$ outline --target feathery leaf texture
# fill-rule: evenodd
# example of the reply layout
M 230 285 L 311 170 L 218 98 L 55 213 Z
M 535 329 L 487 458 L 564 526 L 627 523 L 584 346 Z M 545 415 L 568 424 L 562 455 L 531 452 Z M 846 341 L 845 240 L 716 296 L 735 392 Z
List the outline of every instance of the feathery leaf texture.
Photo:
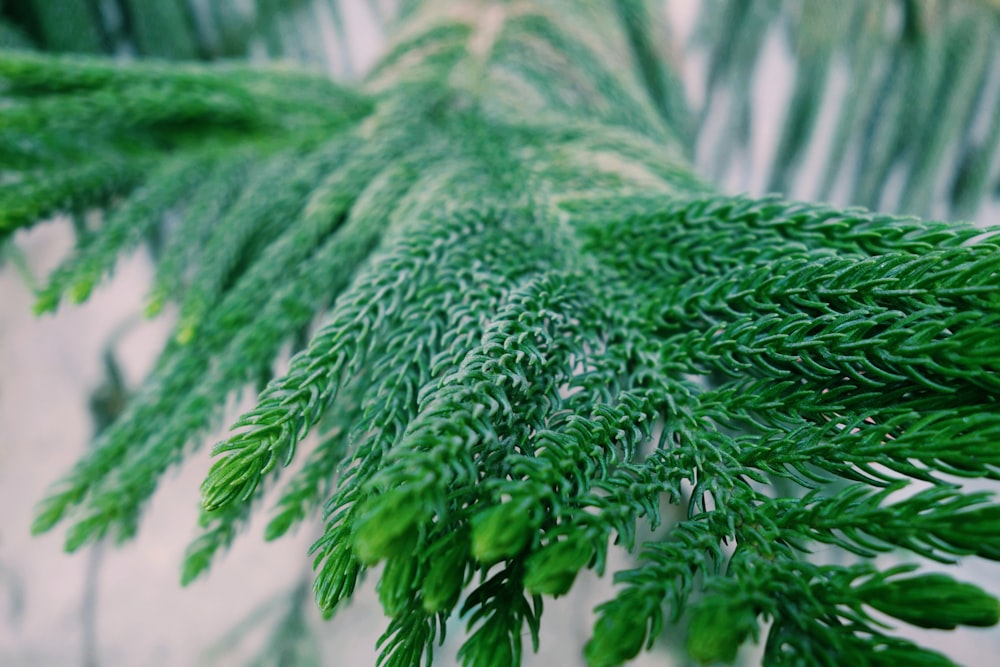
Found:
M 39 506 L 34 531 L 69 521 L 68 550 L 108 535 L 129 539 L 158 480 L 215 425 L 228 396 L 255 382 L 264 388 L 222 443 L 202 485 L 202 531 L 186 553 L 183 582 L 197 578 L 234 539 L 302 448 L 312 448 L 280 493 L 265 538 L 273 540 L 322 509 L 324 531 L 313 547 L 316 601 L 329 614 L 351 597 L 368 567 L 385 562 L 376 591 L 391 621 L 379 643 L 381 666 L 428 664 L 452 614 L 465 616 L 470 630 L 458 656 L 467 665 L 519 665 L 525 635 L 537 650 L 544 597 L 566 594 L 584 568 L 604 573 L 612 544 L 636 553 L 635 566 L 616 573 L 618 595 L 603 605 L 584 654 L 591 665 L 618 665 L 652 644 L 666 624 L 689 618 L 687 650 L 698 661 L 728 661 L 768 623 L 765 664 L 951 664 L 945 657 L 898 638 L 871 610 L 923 627 L 995 624 L 998 602 L 974 585 L 904 566 L 878 571 L 870 559 L 897 549 L 947 564 L 969 555 L 1000 560 L 1000 508 L 989 493 L 963 490 L 962 479 L 1000 479 L 1000 337 L 1000 231 L 763 197 L 724 196 L 691 174 L 687 126 L 637 0 L 462 3 L 427 0 L 406 12 L 398 41 L 358 91 L 292 72 L 223 66 L 128 65 L 9 52 L 0 53 L 0 149 L 0 232 L 8 234 L 60 212 L 97 219 L 39 294 L 38 310 L 53 310 L 65 294 L 82 302 L 124 254 L 151 236 L 160 238 L 150 313 L 176 301 L 180 315 L 175 335 L 129 407 Z M 805 67 L 773 182 L 781 187 L 794 175 L 833 42 L 802 43 Z M 762 37 L 754 23 L 715 54 L 709 85 L 742 68 Z M 818 565 L 807 557 L 814 544 L 835 545 L 847 555 L 843 565 Z M 905 188 L 923 194 L 933 171 L 926 161 L 911 172 Z M 980 29 L 964 20 L 952 28 L 982 47 Z M 284 373 L 271 370 L 289 342 L 295 351 Z M 846 25 L 873 18 L 859 11 L 837 17 Z M 857 44 L 851 58 L 868 63 L 867 45 Z M 665 505 L 678 506 L 681 520 L 666 521 Z

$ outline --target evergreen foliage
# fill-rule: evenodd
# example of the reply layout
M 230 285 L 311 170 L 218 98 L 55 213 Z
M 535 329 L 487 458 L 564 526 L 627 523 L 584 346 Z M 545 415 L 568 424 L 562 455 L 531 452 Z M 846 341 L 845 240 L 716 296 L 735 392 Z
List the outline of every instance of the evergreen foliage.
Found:
M 637 554 L 634 567 L 615 573 L 619 593 L 603 605 L 584 654 L 592 666 L 621 664 L 652 645 L 665 625 L 688 618 L 687 650 L 700 662 L 728 661 L 766 625 L 766 665 L 948 665 L 949 659 L 892 635 L 879 613 L 919 627 L 989 626 L 999 621 L 1000 603 L 974 585 L 908 565 L 878 570 L 872 557 L 899 549 L 945 564 L 970 555 L 1000 561 L 1000 508 L 989 493 L 963 491 L 962 479 L 1000 479 L 1000 228 L 919 220 L 785 200 L 722 195 L 691 172 L 691 126 L 653 29 L 661 18 L 641 1 L 427 2 L 406 7 L 393 47 L 359 88 L 286 69 L 132 63 L 9 51 L 0 54 L 0 241 L 59 212 L 79 219 L 78 248 L 39 291 L 38 311 L 87 298 L 123 253 L 148 240 L 158 255 L 149 313 L 177 304 L 177 328 L 140 392 L 37 509 L 36 533 L 67 521 L 69 551 L 107 536 L 129 539 L 162 474 L 183 459 L 218 422 L 226 398 L 256 383 L 260 397 L 221 444 L 203 485 L 201 533 L 187 551 L 182 581 L 198 578 L 231 542 L 294 458 L 305 462 L 282 487 L 265 538 L 274 540 L 320 512 L 325 531 L 313 546 L 315 601 L 331 614 L 350 598 L 369 567 L 383 563 L 377 593 L 391 621 L 379 643 L 381 665 L 429 664 L 447 618 L 460 613 L 469 625 L 459 657 L 467 665 L 517 665 L 527 637 L 538 646 L 544 597 L 566 594 L 581 570 L 605 571 L 612 543 Z M 802 74 L 773 186 L 786 186 L 817 113 L 813 79 Z M 931 135 L 905 183 L 904 198 L 920 206 L 945 146 Z M 996 122 L 986 137 L 986 175 L 959 189 L 957 209 L 983 195 L 997 135 Z M 728 50 L 713 60 L 709 86 L 747 59 Z M 834 545 L 847 556 L 840 564 L 818 564 L 807 557 L 814 544 Z M 997 45 L 970 17 L 962 16 L 985 62 Z M 751 29 L 718 47 L 755 49 Z M 286 371 L 274 374 L 275 361 L 290 342 L 296 351 Z M 823 71 L 833 39 L 808 56 Z M 666 505 L 681 508 L 681 521 L 661 521 Z M 288 624 L 302 632 L 295 602 Z M 904 151 L 899 136 L 883 160 Z
M 321 35 L 314 29 L 317 22 L 327 21 L 341 43 L 345 38 L 345 24 L 340 0 L 159 0 L 152 2 L 136 0 L 20 0 L 0 2 L 0 48 L 36 48 L 48 52 L 119 55 L 126 53 L 138 56 L 174 60 L 248 58 L 261 50 L 271 56 L 323 64 L 338 73 L 349 74 L 353 66 L 344 49 L 335 54 L 326 54 Z M 376 13 L 386 0 L 364 3 Z

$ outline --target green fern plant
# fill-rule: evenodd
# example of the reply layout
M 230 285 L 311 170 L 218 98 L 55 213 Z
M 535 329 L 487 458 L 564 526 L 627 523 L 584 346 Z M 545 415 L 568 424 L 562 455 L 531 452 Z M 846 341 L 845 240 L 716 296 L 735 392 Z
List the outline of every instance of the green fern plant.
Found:
M 948 665 L 949 659 L 893 635 L 880 613 L 923 628 L 995 625 L 1000 603 L 975 585 L 906 565 L 879 570 L 873 556 L 900 549 L 945 564 L 967 556 L 1000 560 L 1000 508 L 989 493 L 963 491 L 962 480 L 1000 477 L 1000 337 L 1000 256 L 996 230 L 766 198 L 724 196 L 691 172 L 689 122 L 677 100 L 676 81 L 655 47 L 653 7 L 637 1 L 427 2 L 406 8 L 393 46 L 359 88 L 280 68 L 119 63 L 9 51 L 0 55 L 0 243 L 9 243 L 15 232 L 63 211 L 79 218 L 78 248 L 39 291 L 38 311 L 87 298 L 123 252 L 151 240 L 158 256 L 148 312 L 176 304 L 178 327 L 141 390 L 38 507 L 36 533 L 68 521 L 67 550 L 107 537 L 130 539 L 162 474 L 185 457 L 217 422 L 227 396 L 257 382 L 257 405 L 238 420 L 204 480 L 201 534 L 188 549 L 182 580 L 196 579 L 230 545 L 269 488 L 282 484 L 265 537 L 275 540 L 318 512 L 325 530 L 313 546 L 316 603 L 331 615 L 351 596 L 369 567 L 384 564 L 376 591 L 391 621 L 379 643 L 381 665 L 429 664 L 447 619 L 460 613 L 469 625 L 459 656 L 467 665 L 517 665 L 527 636 L 538 646 L 544 598 L 568 593 L 581 570 L 604 572 L 612 544 L 637 554 L 634 567 L 615 573 L 618 595 L 604 604 L 584 653 L 589 665 L 620 665 L 653 643 L 666 625 L 688 618 L 687 650 L 699 662 L 729 661 L 768 624 L 764 662 L 770 665 Z M 850 557 L 839 564 L 818 564 L 807 557 L 814 544 L 833 545 Z M 272 366 L 290 340 L 297 349 L 286 372 L 274 375 Z M 680 508 L 682 519 L 660 524 L 664 505 Z M 288 480 L 279 477 L 297 456 L 305 460 Z M 320 433 L 309 452 L 298 452 L 309 433 Z

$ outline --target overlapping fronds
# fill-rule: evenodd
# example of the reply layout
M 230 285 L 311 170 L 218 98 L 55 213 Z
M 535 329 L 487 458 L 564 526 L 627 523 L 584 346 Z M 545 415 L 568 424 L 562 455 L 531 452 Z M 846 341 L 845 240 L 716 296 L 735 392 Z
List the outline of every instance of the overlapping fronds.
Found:
M 1000 559 L 1000 508 L 989 493 L 967 492 L 954 480 L 999 478 L 997 401 L 1000 396 L 1000 231 L 766 198 L 724 197 L 693 176 L 685 158 L 684 122 L 665 91 L 671 78 L 654 66 L 641 2 L 429 2 L 409 9 L 397 43 L 358 93 L 288 73 L 158 67 L 123 69 L 19 55 L 0 58 L 13 164 L 5 171 L 0 219 L 10 231 L 57 211 L 105 213 L 41 294 L 40 309 L 53 308 L 64 292 L 83 300 L 120 254 L 153 233 L 163 236 L 150 311 L 175 300 L 180 314 L 176 332 L 138 396 L 39 508 L 36 531 L 70 520 L 69 549 L 109 534 L 129 538 L 160 476 L 199 441 L 229 394 L 266 378 L 256 405 L 238 420 L 203 482 L 202 532 L 189 549 L 182 578 L 196 578 L 232 540 L 314 431 L 321 435 L 280 494 L 266 537 L 277 538 L 322 507 L 324 531 L 313 547 L 317 604 L 330 613 L 353 595 L 367 567 L 384 563 L 377 594 L 391 620 L 379 644 L 384 666 L 429 663 L 449 617 L 460 613 L 470 629 L 458 656 L 467 665 L 518 665 L 526 636 L 538 646 L 544 597 L 566 594 L 582 569 L 605 570 L 613 544 L 638 554 L 633 567 L 617 573 L 618 595 L 604 605 L 584 654 L 592 665 L 618 665 L 652 644 L 665 624 L 689 618 L 688 651 L 701 662 L 728 661 L 767 624 L 766 664 L 950 664 L 946 658 L 891 635 L 872 610 L 924 628 L 995 624 L 999 602 L 972 585 L 904 567 L 878 571 L 870 557 L 896 549 L 945 563 L 967 556 Z M 815 565 L 807 556 L 816 543 L 836 546 L 853 559 L 842 565 Z M 271 366 L 288 340 L 296 346 L 287 370 L 272 378 Z M 680 507 L 680 522 L 664 522 L 664 505 Z M 72 132 L 84 122 L 95 127 L 83 140 Z
M 757 151 L 765 123 L 762 99 L 787 95 L 776 151 L 767 158 L 749 156 L 741 163 L 769 173 L 761 188 L 909 214 L 973 218 L 983 202 L 992 199 L 1000 171 L 1000 7 L 987 0 L 940 1 L 852 0 L 834 3 L 823 0 L 719 0 L 705 2 L 689 50 L 708 57 L 708 78 L 705 99 L 700 111 L 699 158 L 717 179 L 728 176 L 747 188 L 747 173 L 733 174 L 734 155 Z M 790 54 L 790 73 L 768 71 L 777 52 Z M 788 78 L 792 79 L 791 91 L 784 90 Z
M 116 198 L 133 193 L 137 196 L 117 211 L 119 218 L 107 226 L 113 231 L 75 267 L 82 274 L 98 273 L 121 252 L 130 248 L 143 234 L 142 226 L 190 194 L 180 181 L 198 183 L 194 174 L 209 170 L 214 161 L 276 160 L 275 154 L 308 150 L 363 116 L 370 106 L 361 95 L 334 85 L 320 76 L 275 70 L 264 72 L 236 66 L 224 68 L 180 67 L 140 64 L 126 67 L 99 60 L 38 56 L 20 52 L 4 52 L 0 59 L 0 138 L 0 154 L 3 158 L 0 187 L 0 236 L 59 212 L 83 214 Z M 89 289 L 85 283 L 74 285 L 74 291 L 84 295 Z M 259 150 L 260 156 L 248 155 L 250 149 Z
M 325 68 L 339 75 L 352 76 L 355 72 L 345 14 L 366 13 L 368 21 L 384 27 L 397 3 L 390 0 L 351 1 L 345 4 L 340 0 L 162 0 L 155 2 L 125 0 L 111 4 L 85 0 L 21 0 L 0 4 L 0 48 L 36 48 L 49 52 L 116 55 L 125 52 L 143 57 L 177 60 L 246 58 L 264 51 L 271 58 L 301 61 Z
M 89 522 L 82 523 L 71 541 L 78 544 L 108 530 L 106 518 L 115 517 L 127 535 L 163 469 L 175 461 L 194 434 L 206 428 L 226 395 L 267 370 L 281 345 L 310 323 L 317 308 L 332 298 L 335 281 L 345 283 L 380 233 L 381 221 L 347 219 L 346 212 L 380 167 L 372 158 L 384 144 L 362 142 L 355 124 L 371 107 L 363 97 L 313 76 L 293 73 L 151 65 L 120 67 L 104 62 L 9 53 L 0 58 L 5 103 L 0 113 L 7 138 L 3 151 L 17 158 L 4 163 L 0 192 L 2 231 L 8 234 L 56 211 L 86 217 L 98 206 L 109 210 L 97 229 L 83 231 L 76 251 L 57 269 L 39 295 L 38 310 L 52 310 L 66 294 L 81 302 L 112 269 L 119 256 L 152 235 L 167 235 L 150 307 L 156 310 L 169 298 L 180 302 L 182 317 L 176 341 L 164 354 L 141 396 L 102 438 L 103 445 L 69 480 L 39 521 L 42 526 L 88 495 L 95 498 Z M 127 454 L 142 468 L 121 479 L 115 463 Z M 172 423 L 162 419 L 168 402 L 175 404 L 183 418 Z M 278 277 L 299 274 L 305 281 L 274 289 Z

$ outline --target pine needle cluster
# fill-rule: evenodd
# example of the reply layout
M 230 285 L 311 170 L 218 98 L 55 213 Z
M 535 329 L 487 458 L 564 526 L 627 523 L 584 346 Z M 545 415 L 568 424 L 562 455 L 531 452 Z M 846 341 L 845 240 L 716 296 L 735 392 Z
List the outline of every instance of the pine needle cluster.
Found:
M 316 603 L 331 614 L 350 598 L 369 567 L 383 564 L 376 590 L 391 621 L 379 643 L 381 666 L 429 663 L 449 617 L 460 613 L 469 625 L 459 656 L 465 665 L 519 665 L 525 636 L 537 647 L 544 598 L 568 593 L 581 570 L 604 572 L 612 545 L 637 553 L 634 567 L 615 573 L 617 596 L 603 604 L 584 655 L 591 666 L 619 665 L 653 644 L 665 625 L 688 619 L 687 651 L 700 662 L 733 661 L 740 646 L 766 632 L 766 665 L 949 665 L 949 659 L 895 636 L 877 612 L 920 627 L 990 626 L 998 621 L 999 601 L 970 583 L 904 566 L 879 570 L 871 558 L 898 549 L 947 564 L 967 555 L 1000 560 L 1000 508 L 990 494 L 965 492 L 960 480 L 1000 478 L 1000 231 L 786 201 L 724 196 L 692 174 L 680 118 L 659 93 L 671 84 L 650 46 L 642 2 L 483 2 L 422 2 L 406 14 L 394 46 L 359 89 L 298 72 L 226 66 L 130 65 L 11 52 L 0 54 L 0 239 L 59 212 L 79 218 L 78 247 L 39 292 L 38 311 L 87 298 L 123 253 L 148 240 L 157 258 L 148 312 L 177 304 L 177 328 L 140 392 L 37 509 L 37 533 L 68 521 L 67 550 L 107 537 L 130 539 L 161 476 L 190 452 L 216 423 L 227 397 L 256 382 L 260 396 L 223 443 L 203 484 L 201 533 L 187 551 L 182 580 L 199 577 L 237 535 L 268 489 L 281 485 L 265 538 L 275 540 L 319 512 L 326 528 L 313 547 Z M 807 557 L 816 543 L 857 556 L 822 566 Z M 290 341 L 296 350 L 287 371 L 274 376 L 273 364 Z M 680 508 L 681 520 L 660 522 L 666 506 Z M 281 473 L 297 457 L 305 461 L 284 481 Z

